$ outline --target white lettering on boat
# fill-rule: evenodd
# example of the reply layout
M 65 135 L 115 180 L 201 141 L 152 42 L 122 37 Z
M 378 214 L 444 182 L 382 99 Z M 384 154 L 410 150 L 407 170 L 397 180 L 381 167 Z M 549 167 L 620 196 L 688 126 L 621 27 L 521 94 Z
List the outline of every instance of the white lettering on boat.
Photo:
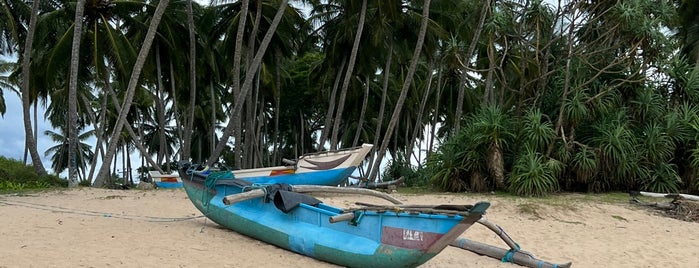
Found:
M 423 232 L 419 231 L 403 229 L 403 240 L 416 241 L 423 241 L 424 237 L 423 236 Z

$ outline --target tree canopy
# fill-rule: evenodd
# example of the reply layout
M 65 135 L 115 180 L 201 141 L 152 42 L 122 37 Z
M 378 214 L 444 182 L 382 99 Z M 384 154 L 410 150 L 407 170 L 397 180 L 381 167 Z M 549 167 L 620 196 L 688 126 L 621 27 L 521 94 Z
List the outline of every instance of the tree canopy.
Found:
M 101 186 L 111 183 L 110 169 L 130 170 L 130 153 L 139 152 L 144 166 L 165 170 L 173 160 L 219 163 L 242 168 L 274 165 L 307 152 L 376 143 L 378 149 L 362 174 L 372 180 L 407 174 L 410 185 L 431 185 L 448 191 L 510 191 L 517 194 L 539 196 L 558 191 L 608 191 L 633 189 L 664 192 L 699 192 L 699 86 L 698 3 L 689 0 L 549 1 L 534 0 L 444 1 L 299 1 L 271 0 L 213 1 L 206 7 L 191 1 L 102 0 L 25 2 L 12 0 L 0 2 L 0 54 L 19 56 L 16 63 L 0 63 L 0 113 L 7 113 L 3 101 L 17 91 L 23 98 L 28 152 L 37 151 L 28 107 L 51 103 L 43 116 L 63 133 L 48 133 L 58 145 L 51 149 L 54 169 L 75 168 L 82 180 Z M 98 140 L 93 148 L 81 142 L 90 134 Z M 384 154 L 393 160 L 379 177 Z M 40 159 L 32 155 L 32 163 L 43 170 Z M 99 168 L 96 159 L 106 160 Z

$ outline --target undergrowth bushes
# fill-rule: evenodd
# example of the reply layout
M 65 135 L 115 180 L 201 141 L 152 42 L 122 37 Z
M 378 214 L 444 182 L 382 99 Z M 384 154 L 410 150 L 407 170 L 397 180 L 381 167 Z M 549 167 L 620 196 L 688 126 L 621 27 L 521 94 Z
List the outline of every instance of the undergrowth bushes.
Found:
M 31 166 L 24 165 L 21 161 L 0 156 L 0 191 L 17 191 L 29 189 L 37 189 L 55 187 L 67 187 L 67 181 L 55 175 L 51 175 L 39 176 Z

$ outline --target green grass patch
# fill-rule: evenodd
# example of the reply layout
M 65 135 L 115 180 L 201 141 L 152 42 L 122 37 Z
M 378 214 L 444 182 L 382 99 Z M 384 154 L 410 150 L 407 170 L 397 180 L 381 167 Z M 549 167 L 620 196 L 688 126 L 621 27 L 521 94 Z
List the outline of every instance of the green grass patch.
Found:
M 35 189 L 45 189 L 59 187 L 67 187 L 67 180 L 62 179 L 55 175 L 51 175 L 39 176 L 36 172 L 33 167 L 23 164 L 21 161 L 0 156 L 0 192 L 5 193 L 20 192 Z

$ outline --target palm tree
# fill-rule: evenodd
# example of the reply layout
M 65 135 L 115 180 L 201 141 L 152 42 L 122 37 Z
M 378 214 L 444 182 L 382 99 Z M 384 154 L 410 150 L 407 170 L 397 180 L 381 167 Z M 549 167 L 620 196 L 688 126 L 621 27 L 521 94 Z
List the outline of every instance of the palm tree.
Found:
M 6 112 L 6 105 L 3 90 L 9 90 L 19 94 L 16 88 L 15 84 L 8 75 L 0 75 L 0 116 L 4 116 Z M 15 68 L 15 63 L 11 63 L 0 60 L 0 73 L 8 73 Z
M 158 4 L 154 13 L 142 46 L 133 68 L 123 103 L 119 111 L 119 114 L 106 151 L 103 163 L 110 163 L 112 160 L 117 148 L 120 133 L 126 121 L 126 116 L 131 106 L 140 75 L 156 33 L 157 28 L 168 4 L 170 0 L 161 0 Z M 104 185 L 106 179 L 109 175 L 109 165 L 103 164 L 95 180 L 94 184 L 96 187 L 100 187 Z
M 678 13 L 679 27 L 677 34 L 682 44 L 681 50 L 684 55 L 693 60 L 695 66 L 699 66 L 699 19 L 696 15 L 699 11 L 699 4 L 697 1 L 685 0 L 677 0 L 674 2 L 679 2 L 677 9 Z
M 466 78 L 469 71 L 469 66 L 474 53 L 480 38 L 485 20 L 491 9 L 491 0 L 487 0 L 482 3 L 482 7 L 477 25 L 475 29 L 470 43 L 469 44 L 468 50 L 464 56 L 464 62 L 462 64 L 460 79 L 458 90 L 457 104 L 454 119 L 454 132 L 458 133 L 460 129 L 460 125 L 466 86 Z
M 85 141 L 94 135 L 94 130 L 90 130 L 78 135 L 79 145 L 76 150 L 76 152 L 70 153 L 69 139 L 66 135 L 49 130 L 44 132 L 44 134 L 57 144 L 45 150 L 45 156 L 51 155 L 52 167 L 53 171 L 57 173 L 61 173 L 70 166 L 74 166 L 80 172 L 75 175 L 79 176 L 81 182 L 88 179 L 85 173 L 88 163 L 94 162 L 94 153 L 91 149 L 90 145 L 84 142 Z M 63 133 L 67 132 L 65 127 L 61 129 Z M 70 155 L 78 156 L 71 160 Z
M 77 106 L 77 90 L 78 72 L 80 53 L 79 53 L 82 34 L 83 16 L 86 0 L 78 0 L 75 13 L 75 22 L 73 36 L 73 42 L 71 52 L 71 60 L 69 89 L 68 100 L 68 118 L 69 118 L 67 126 L 68 138 L 68 158 L 71 164 L 68 169 L 68 177 L 69 187 L 76 187 L 78 183 L 76 179 L 77 175 L 75 166 L 71 163 L 77 163 L 75 152 L 77 151 L 77 125 L 78 121 Z
M 285 13 L 288 1 L 286 0 L 282 0 L 272 21 L 260 44 L 251 63 L 247 66 L 247 70 L 245 73 L 245 77 L 239 96 L 247 96 L 253 85 L 253 81 L 256 72 L 261 64 L 263 57 L 282 18 L 282 15 Z M 214 149 L 210 158 L 206 163 L 210 165 L 217 161 L 229 138 L 234 132 L 236 128 L 236 124 L 233 119 L 235 115 L 241 112 L 246 98 L 241 97 L 237 97 L 233 108 L 229 114 L 231 119 L 228 124 L 224 129 L 222 136 L 220 140 Z
M 359 19 L 357 24 L 357 28 L 352 47 L 347 68 L 345 71 L 343 82 L 340 91 L 340 96 L 338 102 L 338 107 L 335 113 L 335 118 L 330 141 L 330 149 L 337 149 L 338 141 L 338 135 L 340 127 L 341 117 L 342 117 L 347 93 L 357 57 L 357 54 L 365 22 L 367 7 L 367 0 L 363 0 L 359 14 Z
M 421 23 L 417 41 L 410 64 L 410 66 L 407 72 L 400 95 L 395 105 L 393 112 L 382 141 L 377 158 L 375 161 L 374 168 L 371 172 L 369 178 L 375 178 L 378 171 L 380 162 L 384 155 L 391 137 L 398 121 L 409 89 L 415 72 L 417 68 L 426 34 L 427 34 L 427 28 L 429 20 L 429 16 L 430 0 L 425 0 L 422 9 Z
M 187 22 L 189 37 L 189 54 L 190 58 L 189 65 L 189 77 L 190 81 L 189 96 L 189 102 L 188 109 L 189 113 L 186 121 L 184 142 L 181 159 L 184 160 L 188 160 L 190 156 L 191 138 L 191 134 L 193 130 L 194 110 L 196 102 L 196 94 L 197 90 L 196 83 L 196 54 L 195 31 L 193 19 L 192 0 L 187 0 Z
M 26 144 L 31 156 L 33 164 L 37 173 L 42 176 L 47 174 L 37 150 L 37 143 L 35 139 L 31 125 L 30 113 L 29 109 L 30 105 L 30 96 L 31 92 L 30 83 L 30 65 L 34 38 L 38 17 L 40 0 L 33 1 L 27 32 L 22 59 L 22 93 L 23 119 L 24 123 Z
M 26 34 L 26 30 L 21 26 L 26 24 L 26 17 L 29 17 L 30 7 L 23 1 L 9 0 L 0 2 L 0 55 L 12 55 L 22 43 L 25 39 Z

